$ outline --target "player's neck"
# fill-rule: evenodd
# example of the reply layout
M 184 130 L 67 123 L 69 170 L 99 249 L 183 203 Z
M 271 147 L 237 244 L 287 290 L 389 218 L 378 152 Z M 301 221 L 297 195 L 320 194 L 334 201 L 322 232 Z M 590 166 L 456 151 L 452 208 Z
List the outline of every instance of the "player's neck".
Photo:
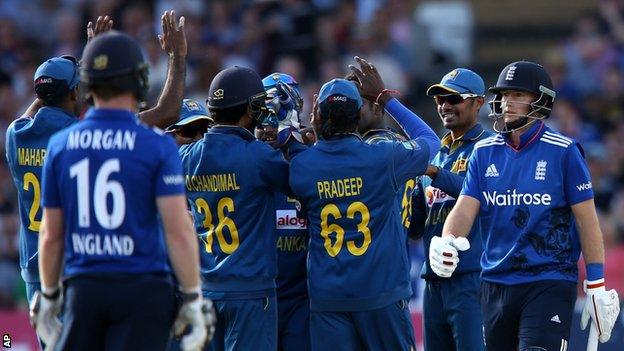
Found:
M 521 128 L 515 130 L 510 133 L 510 137 L 513 145 L 515 146 L 519 146 L 521 142 L 521 136 L 525 134 L 535 122 L 535 120 L 533 120 Z
M 471 124 L 456 128 L 450 129 L 450 131 L 451 137 L 453 141 L 457 140 L 460 138 L 471 129 L 476 125 L 476 122 Z
M 124 94 L 104 100 L 94 96 L 94 104 L 96 108 L 111 109 L 116 109 L 129 110 L 134 113 L 138 113 L 138 103 L 136 99 L 132 94 L 128 93 L 129 94 Z

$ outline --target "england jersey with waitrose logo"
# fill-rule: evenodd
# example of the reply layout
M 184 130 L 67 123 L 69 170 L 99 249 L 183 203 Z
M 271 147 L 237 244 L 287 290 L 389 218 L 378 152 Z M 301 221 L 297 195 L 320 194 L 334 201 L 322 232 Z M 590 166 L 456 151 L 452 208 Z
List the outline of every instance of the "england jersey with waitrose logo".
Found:
M 558 280 L 577 281 L 577 264 L 580 254 L 580 242 L 571 206 L 593 198 L 592 185 L 589 172 L 578 143 L 549 128 L 542 122 L 536 122 L 521 138 L 521 148 L 514 148 L 507 143 L 506 138 L 499 134 L 476 143 L 469 165 L 466 178 L 461 193 L 479 200 L 484 249 L 481 259 L 482 276 L 485 281 L 507 285 L 512 285 L 544 280 Z

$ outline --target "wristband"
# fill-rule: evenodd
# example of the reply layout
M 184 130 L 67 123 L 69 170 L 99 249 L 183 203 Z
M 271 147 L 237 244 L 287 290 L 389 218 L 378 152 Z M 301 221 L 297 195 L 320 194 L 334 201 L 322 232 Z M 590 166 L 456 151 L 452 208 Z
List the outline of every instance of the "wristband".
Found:
M 42 287 L 41 293 L 46 299 L 51 300 L 55 300 L 59 297 L 61 292 L 59 287 L 50 288 L 48 287 Z
M 586 268 L 587 280 L 590 281 L 596 281 L 602 279 L 604 279 L 604 265 L 601 263 L 588 263 L 590 264 L 586 264 Z
M 375 104 L 379 104 L 379 100 L 384 93 L 399 94 L 401 93 L 397 90 L 389 89 L 383 89 L 378 95 L 375 100 Z
M 189 289 L 189 291 L 181 291 L 180 294 L 183 303 L 185 303 L 198 299 L 201 295 L 201 290 L 198 286 L 197 288 Z

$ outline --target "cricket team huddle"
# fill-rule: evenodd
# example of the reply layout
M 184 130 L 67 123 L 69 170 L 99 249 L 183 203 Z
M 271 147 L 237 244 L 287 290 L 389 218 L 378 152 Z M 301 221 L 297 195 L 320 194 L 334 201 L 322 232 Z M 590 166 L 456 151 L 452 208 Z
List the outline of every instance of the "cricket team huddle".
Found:
M 580 144 L 546 125 L 556 97 L 549 74 L 538 62 L 518 61 L 505 66 L 489 91 L 495 97 L 485 106 L 485 82 L 469 68 L 454 68 L 428 89 L 447 133 L 442 137 L 396 98 L 398 91 L 388 89 L 374 64 L 356 56 L 347 76 L 326 82 L 314 98 L 309 128 L 301 125 L 303 102 L 296 78 L 278 71 L 262 78 L 251 68 L 235 66 L 221 70 L 211 82 L 205 108 L 201 102 L 184 98 L 186 43 L 183 18 L 168 10 L 162 15 L 161 47 L 169 59 L 166 83 L 155 107 L 144 107 L 148 83 L 148 66 L 140 46 L 128 35 L 112 29 L 113 21 L 106 15 L 87 27 L 88 41 L 80 59 L 69 56 L 49 58 L 34 73 L 35 102 L 7 128 L 6 156 L 18 193 L 20 216 L 20 263 L 30 305 L 30 319 L 44 350 L 416 350 L 408 301 L 412 295 L 408 240 L 423 240 L 426 257 L 420 276 L 426 281 L 423 299 L 424 349 L 428 351 L 469 350 L 567 350 L 577 290 L 579 256 L 583 253 L 587 279 L 582 283 L 587 296 L 581 318 L 581 329 L 591 327 L 589 344 L 608 341 L 620 310 L 618 294 L 605 286 L 603 241 L 595 209 L 591 178 Z M 477 122 L 480 108 L 490 109 L 494 133 L 485 129 Z M 84 94 L 91 106 L 80 120 Z

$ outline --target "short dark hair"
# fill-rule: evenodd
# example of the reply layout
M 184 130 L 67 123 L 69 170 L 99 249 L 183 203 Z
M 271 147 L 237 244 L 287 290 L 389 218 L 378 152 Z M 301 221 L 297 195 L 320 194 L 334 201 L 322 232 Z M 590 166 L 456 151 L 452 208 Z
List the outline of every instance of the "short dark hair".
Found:
M 91 94 L 100 98 L 104 100 L 109 100 L 118 96 L 128 93 L 130 91 L 123 91 L 117 88 L 113 85 L 109 85 L 102 81 L 102 84 L 92 85 L 90 89 Z
M 210 116 L 214 119 L 215 123 L 220 124 L 233 125 L 239 122 L 242 116 L 247 112 L 249 104 L 247 102 L 242 104 L 236 105 L 231 107 L 220 109 L 210 109 L 209 107 Z

